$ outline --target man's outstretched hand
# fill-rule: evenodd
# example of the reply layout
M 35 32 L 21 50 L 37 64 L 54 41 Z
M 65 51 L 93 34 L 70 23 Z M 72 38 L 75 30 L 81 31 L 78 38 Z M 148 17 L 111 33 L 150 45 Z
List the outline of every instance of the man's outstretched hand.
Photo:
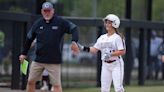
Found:
M 73 51 L 73 55 L 74 53 L 75 55 L 79 53 L 80 51 L 80 50 L 77 43 L 73 41 L 71 45 L 71 50 Z

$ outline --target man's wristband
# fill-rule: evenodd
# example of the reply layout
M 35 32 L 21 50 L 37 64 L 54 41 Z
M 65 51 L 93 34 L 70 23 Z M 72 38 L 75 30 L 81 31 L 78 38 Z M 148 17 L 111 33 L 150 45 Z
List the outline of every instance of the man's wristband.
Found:
M 90 47 L 87 47 L 85 45 L 83 51 L 90 52 Z

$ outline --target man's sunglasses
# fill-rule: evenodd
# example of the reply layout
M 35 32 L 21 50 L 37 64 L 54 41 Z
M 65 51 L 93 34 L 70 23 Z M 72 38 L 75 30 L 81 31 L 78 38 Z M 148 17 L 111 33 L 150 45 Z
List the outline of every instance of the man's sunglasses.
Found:
M 51 10 L 49 9 L 44 9 L 46 10 L 42 10 L 46 13 L 47 12 L 51 12 Z

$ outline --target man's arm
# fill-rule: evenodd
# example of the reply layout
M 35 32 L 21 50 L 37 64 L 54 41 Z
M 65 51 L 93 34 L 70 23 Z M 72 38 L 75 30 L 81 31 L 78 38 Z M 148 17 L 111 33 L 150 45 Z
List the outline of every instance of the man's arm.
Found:
M 76 26 L 75 28 L 73 28 L 71 32 L 72 36 L 72 41 L 78 42 L 79 38 L 79 32 Z
M 33 40 L 27 38 L 23 47 L 23 49 L 21 53 L 23 55 L 27 55 L 29 48 L 30 50 L 31 44 L 33 41 Z
M 25 59 L 27 58 L 27 54 L 29 49 L 31 46 L 32 41 L 31 40 L 27 38 L 24 45 L 23 49 L 20 56 L 19 57 L 20 62 L 22 63 L 24 60 Z
M 71 49 L 73 52 L 73 54 L 75 54 L 79 52 L 79 49 L 76 43 L 78 42 L 79 38 L 79 33 L 76 25 L 70 21 L 64 19 L 62 20 L 63 22 L 63 29 L 65 32 L 66 33 L 73 35 L 72 36 L 71 42 L 72 41 L 71 45 Z
M 24 60 L 24 58 L 25 60 L 27 56 L 26 56 L 28 52 L 29 48 L 30 50 L 31 44 L 35 38 L 36 36 L 35 32 L 36 28 L 36 22 L 31 28 L 27 35 L 25 42 L 23 46 L 23 48 L 21 52 L 21 55 L 19 57 L 20 62 L 22 63 Z
M 72 31 L 72 41 L 71 48 L 73 52 L 73 54 L 76 54 L 80 52 L 80 51 L 77 44 L 79 37 L 79 33 L 77 29 L 77 27 L 73 28 L 75 29 L 72 29 L 71 33 Z
M 72 40 L 70 41 L 72 41 L 71 45 L 71 49 L 73 52 L 73 54 L 76 54 L 80 52 L 79 48 L 78 47 L 77 43 L 79 39 L 79 32 L 76 25 L 71 22 L 69 22 L 69 33 L 73 34 L 72 35 Z

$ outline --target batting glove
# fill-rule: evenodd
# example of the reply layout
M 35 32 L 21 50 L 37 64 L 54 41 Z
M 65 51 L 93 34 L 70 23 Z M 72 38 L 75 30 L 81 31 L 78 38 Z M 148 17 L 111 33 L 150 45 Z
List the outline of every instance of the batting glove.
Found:
M 111 53 L 104 53 L 103 58 L 102 56 L 102 60 L 107 61 L 108 61 L 111 56 Z

